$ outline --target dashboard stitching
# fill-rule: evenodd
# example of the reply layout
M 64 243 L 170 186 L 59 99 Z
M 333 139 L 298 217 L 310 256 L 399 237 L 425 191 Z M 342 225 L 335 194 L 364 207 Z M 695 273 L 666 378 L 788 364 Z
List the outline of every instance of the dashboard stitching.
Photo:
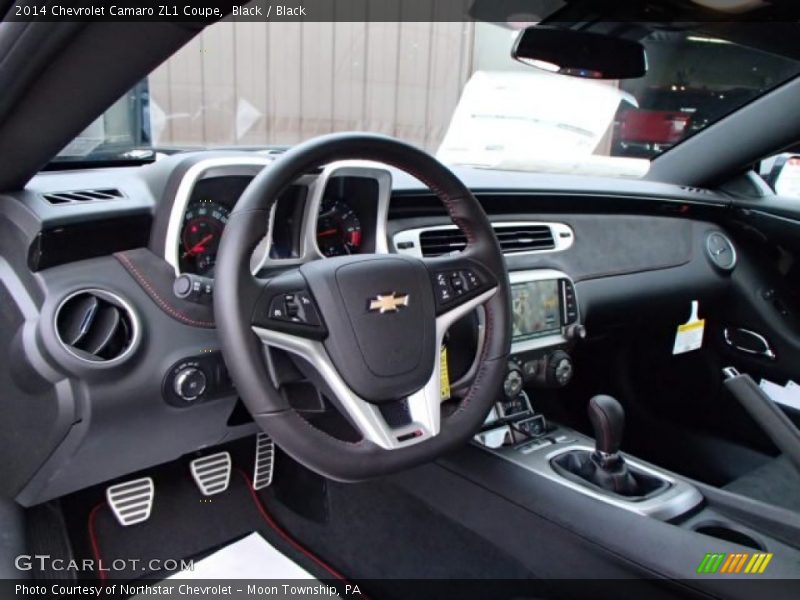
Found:
M 122 262 L 158 305 L 171 316 L 176 319 L 187 324 L 197 326 L 208 328 L 212 328 L 216 325 L 211 321 L 204 321 L 193 319 L 185 315 L 165 301 L 152 286 L 146 278 L 124 254 L 115 254 L 116 258 Z

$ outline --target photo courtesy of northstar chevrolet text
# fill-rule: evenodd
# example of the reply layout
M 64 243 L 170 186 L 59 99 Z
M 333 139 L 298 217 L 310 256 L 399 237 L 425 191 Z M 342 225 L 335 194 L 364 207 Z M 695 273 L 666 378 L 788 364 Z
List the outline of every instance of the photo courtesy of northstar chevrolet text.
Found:
M 383 600 L 695 600 L 796 600 L 800 590 L 800 4 L 785 0 L 0 0 L 0 598 Z

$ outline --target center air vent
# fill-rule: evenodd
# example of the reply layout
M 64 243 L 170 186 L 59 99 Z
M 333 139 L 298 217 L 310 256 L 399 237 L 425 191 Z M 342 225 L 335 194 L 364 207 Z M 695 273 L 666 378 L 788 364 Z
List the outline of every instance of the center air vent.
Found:
M 551 251 L 562 250 L 571 245 L 573 236 L 571 229 L 564 225 L 556 223 L 515 223 L 501 224 L 493 224 L 494 230 L 504 254 Z M 435 257 L 463 250 L 466 245 L 466 239 L 461 230 L 453 227 L 442 227 L 419 230 L 419 244 L 421 255 L 425 257 Z M 401 232 L 395 239 L 396 246 L 401 236 L 405 239 L 405 232 Z
M 495 225 L 494 229 L 502 250 L 506 254 L 535 251 L 550 250 L 555 249 L 555 242 L 553 232 L 549 225 Z
M 138 340 L 138 327 L 131 309 L 119 297 L 106 291 L 92 289 L 74 293 L 62 302 L 56 314 L 56 332 L 63 345 L 74 355 L 83 360 L 98 363 L 104 363 L 120 360 L 130 352 Z
M 60 204 L 75 203 L 122 198 L 123 194 L 120 190 L 112 188 L 107 188 L 103 189 L 83 190 L 49 193 L 43 194 L 43 197 L 51 204 Z

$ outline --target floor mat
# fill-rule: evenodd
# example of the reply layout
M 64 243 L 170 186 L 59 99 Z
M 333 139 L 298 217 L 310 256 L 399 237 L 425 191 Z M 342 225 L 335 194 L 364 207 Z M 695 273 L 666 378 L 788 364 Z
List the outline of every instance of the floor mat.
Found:
M 303 543 L 312 544 L 316 552 L 333 566 L 359 580 L 398 579 L 522 579 L 533 576 L 520 563 L 482 538 L 395 486 L 381 480 L 355 484 L 327 483 L 329 510 L 326 522 L 315 521 L 296 514 L 291 507 L 275 499 L 271 493 L 264 494 L 265 503 L 270 513 Z
M 764 465 L 737 479 L 724 487 L 725 490 L 794 511 L 800 513 L 800 473 L 794 465 L 783 455 L 770 461 Z
M 220 549 L 204 558 L 194 562 L 191 569 L 183 570 L 171 576 L 166 580 L 241 579 L 314 579 L 313 576 L 271 545 L 259 534 L 259 533 L 255 532 Z

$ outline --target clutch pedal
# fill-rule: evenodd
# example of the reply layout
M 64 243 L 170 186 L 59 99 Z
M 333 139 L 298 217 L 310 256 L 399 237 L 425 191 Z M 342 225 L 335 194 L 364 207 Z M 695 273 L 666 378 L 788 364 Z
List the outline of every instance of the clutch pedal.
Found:
M 107 502 L 119 523 L 123 526 L 128 526 L 143 522 L 149 519 L 153 505 L 154 495 L 154 483 L 152 478 L 147 477 L 114 485 L 107 488 L 106 493 Z
M 227 452 L 222 452 L 202 457 L 191 461 L 190 466 L 191 473 L 197 486 L 204 496 L 209 496 L 224 492 L 228 488 L 230 481 L 232 466 L 231 455 Z
M 274 443 L 268 434 L 262 433 L 257 434 L 255 461 L 253 479 L 253 489 L 258 490 L 267 487 L 271 484 L 273 476 L 274 460 Z

